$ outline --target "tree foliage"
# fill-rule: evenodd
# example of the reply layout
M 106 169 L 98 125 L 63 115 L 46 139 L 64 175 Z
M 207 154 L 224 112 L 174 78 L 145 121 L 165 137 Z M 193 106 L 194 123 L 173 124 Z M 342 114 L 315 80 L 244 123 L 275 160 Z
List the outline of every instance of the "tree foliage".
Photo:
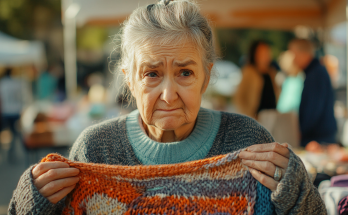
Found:
M 18 38 L 25 39 L 33 39 L 33 32 L 36 25 L 40 24 L 43 20 L 48 23 L 54 20 L 60 19 L 61 9 L 61 0 L 0 0 L 0 31 Z M 42 13 L 42 11 L 46 11 L 47 15 Z
M 294 33 L 287 31 L 271 30 L 249 29 L 218 29 L 216 32 L 221 51 L 222 59 L 231 61 L 238 65 L 241 63 L 241 57 L 248 54 L 249 47 L 253 41 L 261 39 L 267 41 L 271 46 L 273 57 L 275 60 L 279 55 L 280 53 L 287 49 L 287 46 L 290 40 L 294 38 Z

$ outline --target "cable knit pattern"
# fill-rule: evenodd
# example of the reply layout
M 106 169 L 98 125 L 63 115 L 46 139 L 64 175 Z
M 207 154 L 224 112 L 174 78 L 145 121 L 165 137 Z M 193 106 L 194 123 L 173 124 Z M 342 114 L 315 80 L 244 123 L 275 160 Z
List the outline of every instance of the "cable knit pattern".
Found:
M 81 134 L 74 144 L 70 152 L 69 160 L 88 163 L 88 162 L 104 164 L 131 166 L 142 164 L 137 158 L 127 136 L 126 116 L 122 116 L 114 119 L 108 120 L 88 128 Z M 312 185 L 301 161 L 291 150 L 291 154 L 288 168 L 276 191 L 272 192 L 271 200 L 275 207 L 276 214 L 301 214 L 305 215 L 314 214 L 326 214 L 325 206 L 319 195 L 317 189 Z M 232 153 L 252 145 L 273 142 L 272 136 L 261 126 L 254 120 L 241 115 L 222 112 L 220 126 L 211 148 L 205 158 L 215 157 L 214 156 Z M 38 192 L 33 184 L 31 172 L 32 166 L 22 176 L 12 197 L 9 209 L 9 214 L 61 214 L 63 209 L 64 199 L 55 205 L 51 204 L 42 196 Z
M 273 215 L 273 205 L 270 199 L 271 191 L 259 184 L 250 174 L 247 167 L 243 165 L 238 157 L 239 151 L 201 160 L 169 165 L 154 165 L 126 166 L 84 163 L 71 161 L 57 154 L 49 154 L 41 162 L 62 161 L 80 170 L 79 176 L 80 180 L 72 193 L 68 196 L 66 205 L 63 211 L 63 215 L 102 214 L 199 214 L 248 214 Z

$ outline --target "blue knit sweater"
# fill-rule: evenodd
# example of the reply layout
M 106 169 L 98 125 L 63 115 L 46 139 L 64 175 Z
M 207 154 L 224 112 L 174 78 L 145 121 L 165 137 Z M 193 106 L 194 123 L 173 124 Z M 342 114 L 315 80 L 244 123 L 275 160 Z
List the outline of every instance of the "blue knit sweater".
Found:
M 193 130 L 187 138 L 181 141 L 166 143 L 157 142 L 149 138 L 145 132 L 141 124 L 139 111 L 137 110 L 133 111 L 127 118 L 127 134 L 135 154 L 141 163 L 147 165 L 180 163 L 183 162 L 197 160 L 205 158 L 212 146 L 220 126 L 221 118 L 221 113 L 218 111 L 207 110 L 202 108 L 198 114 L 197 121 Z

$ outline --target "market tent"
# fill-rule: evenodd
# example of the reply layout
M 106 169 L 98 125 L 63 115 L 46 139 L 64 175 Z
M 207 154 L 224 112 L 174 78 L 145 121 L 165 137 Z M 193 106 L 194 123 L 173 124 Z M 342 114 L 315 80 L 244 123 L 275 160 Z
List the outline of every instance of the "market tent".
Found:
M 320 27 L 326 28 L 340 22 L 345 21 L 345 9 L 346 1 L 342 0 L 314 0 L 310 1 L 296 0 L 287 1 L 271 0 L 247 0 L 243 1 L 235 0 L 198 0 L 203 14 L 204 14 L 212 20 L 214 26 L 219 27 L 265 28 L 272 29 L 292 29 L 298 25 L 302 25 L 315 28 Z M 63 8 L 63 12 L 72 4 L 78 4 L 80 9 L 76 16 L 76 22 L 78 26 L 86 24 L 113 25 L 117 25 L 123 22 L 126 18 L 135 8 L 156 2 L 156 0 L 97 0 L 65 0 L 66 4 L 62 4 Z
M 44 66 L 46 62 L 45 55 L 45 51 L 44 46 L 42 42 L 36 41 L 30 41 L 20 40 L 12 37 L 0 32 L 0 65 L 7 66 L 16 66 L 32 64 L 38 67 Z

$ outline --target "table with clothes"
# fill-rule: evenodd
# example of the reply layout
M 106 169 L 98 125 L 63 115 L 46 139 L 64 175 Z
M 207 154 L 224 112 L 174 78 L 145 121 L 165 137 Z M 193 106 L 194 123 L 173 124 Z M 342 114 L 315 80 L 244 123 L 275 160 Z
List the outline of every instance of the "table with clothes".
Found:
M 320 194 L 325 203 L 328 214 L 333 215 L 342 215 L 340 214 L 348 215 L 348 150 L 338 144 L 321 145 L 313 140 L 307 145 L 305 149 L 294 149 L 295 153 L 300 157 L 313 181 L 315 186 L 317 186 Z
M 102 104 L 89 104 L 83 105 L 83 109 L 77 105 L 67 103 L 55 104 L 39 102 L 28 107 L 23 113 L 21 120 L 21 125 L 23 133 L 23 137 L 25 146 L 30 149 L 45 147 L 66 146 L 70 147 L 75 141 L 81 132 L 86 128 L 102 120 L 108 119 L 123 114 L 116 106 L 109 107 Z

